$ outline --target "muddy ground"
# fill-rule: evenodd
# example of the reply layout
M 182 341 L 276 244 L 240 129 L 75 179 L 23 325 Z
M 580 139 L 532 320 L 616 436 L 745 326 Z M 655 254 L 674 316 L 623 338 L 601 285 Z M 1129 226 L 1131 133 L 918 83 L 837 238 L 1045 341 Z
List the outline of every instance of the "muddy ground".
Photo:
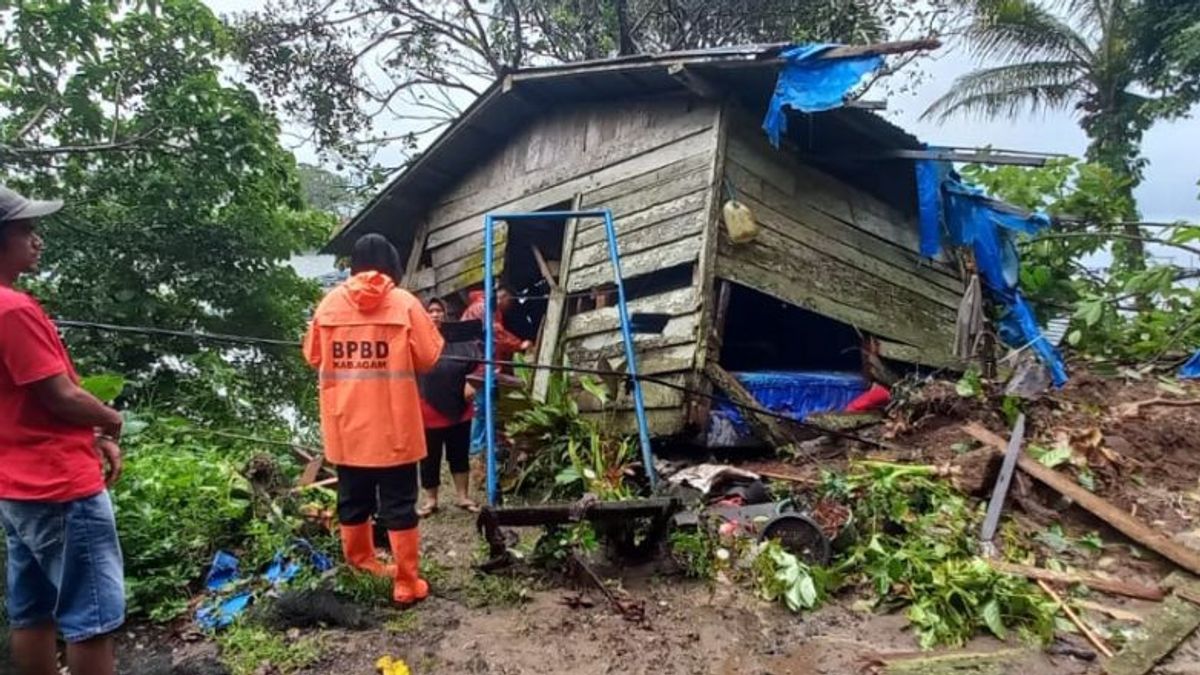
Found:
M 871 673 L 904 666 L 906 659 L 923 658 L 902 614 L 877 614 L 852 595 L 840 597 L 819 611 L 798 616 L 756 598 L 749 588 L 725 583 L 697 584 L 655 568 L 613 572 L 612 584 L 645 606 L 645 621 L 631 622 L 607 605 L 599 593 L 544 579 L 522 577 L 483 581 L 471 570 L 480 549 L 470 514 L 446 507 L 422 524 L 424 555 L 433 562 L 433 597 L 409 614 L 387 609 L 372 610 L 372 627 L 361 630 L 317 629 L 290 632 L 289 640 L 319 639 L 321 657 L 305 673 L 371 673 L 381 655 L 404 659 L 416 675 L 460 674 L 650 673 L 676 675 Z M 1050 395 L 1030 409 L 1030 443 L 1048 444 L 1071 437 L 1094 479 L 1096 492 L 1185 543 L 1200 546 L 1200 407 L 1146 406 L 1133 414 L 1121 404 L 1158 398 L 1198 397 L 1200 390 L 1165 391 L 1153 381 L 1112 381 L 1081 375 L 1064 390 Z M 1029 540 L 1036 540 L 1057 523 L 1070 541 L 1097 531 L 1104 545 L 1098 552 L 1075 547 L 1045 552 L 1076 567 L 1124 579 L 1157 583 L 1174 568 L 1039 486 L 1017 483 L 1023 501 L 1010 509 Z M 993 404 L 934 393 L 909 404 L 903 414 L 870 432 L 906 449 L 902 460 L 933 463 L 946 461 L 972 447 L 960 425 L 974 419 L 1007 436 L 1005 422 Z M 906 672 L 1018 673 L 1025 675 L 1102 672 L 1101 661 L 1083 658 L 1090 649 L 1080 637 L 1064 634 L 1052 649 L 1044 652 L 980 637 L 961 651 L 995 656 L 967 669 L 911 664 Z M 214 645 L 136 627 L 122 639 L 122 673 L 213 673 Z M 1194 636 L 1153 672 L 1173 675 L 1200 674 L 1200 636 Z M 1137 624 L 1086 612 L 1086 620 L 1115 643 L 1137 631 Z M 815 479 L 817 469 L 759 460 L 746 466 Z M 1093 600 L 1148 616 L 1156 604 L 1097 595 Z M 897 453 L 854 444 L 847 454 L 897 457 Z

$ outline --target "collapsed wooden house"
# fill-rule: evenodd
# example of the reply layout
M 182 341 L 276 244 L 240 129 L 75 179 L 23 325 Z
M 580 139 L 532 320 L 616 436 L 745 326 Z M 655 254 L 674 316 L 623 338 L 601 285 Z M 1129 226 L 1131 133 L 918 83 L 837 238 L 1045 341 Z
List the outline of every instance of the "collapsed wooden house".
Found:
M 328 248 L 342 253 L 362 233 L 382 232 L 396 244 L 407 263 L 404 285 L 424 297 L 439 296 L 460 304 L 483 277 L 483 222 L 485 213 L 607 208 L 614 213 L 630 311 L 668 315 L 661 332 L 635 336 L 640 372 L 700 393 L 648 383 L 643 387 L 649 424 L 654 436 L 701 436 L 710 425 L 712 364 L 735 373 L 861 372 L 863 343 L 874 345 L 883 361 L 941 367 L 951 363 L 956 314 L 963 292 L 962 274 L 953 259 L 925 259 L 918 254 L 917 196 L 911 157 L 925 148 L 917 139 L 861 106 L 793 117 L 790 132 L 779 150 L 768 142 L 761 125 L 781 65 L 778 48 L 746 47 L 543 67 L 515 72 L 495 83 L 441 137 L 342 230 Z M 510 327 L 539 342 L 537 362 L 624 369 L 622 337 L 611 295 L 613 276 L 602 225 L 599 221 L 567 222 L 549 219 L 498 229 L 495 263 L 503 282 L 531 297 L 509 321 Z M 722 221 L 722 204 L 732 195 L 751 208 L 760 230 L 750 242 L 733 244 Z M 628 394 L 617 396 L 618 424 L 633 425 Z

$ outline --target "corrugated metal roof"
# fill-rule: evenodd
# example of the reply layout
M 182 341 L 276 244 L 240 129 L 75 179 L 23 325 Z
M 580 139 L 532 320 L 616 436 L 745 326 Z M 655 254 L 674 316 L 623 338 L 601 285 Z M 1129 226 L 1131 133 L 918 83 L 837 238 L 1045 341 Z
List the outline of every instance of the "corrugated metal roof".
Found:
M 640 94 L 686 90 L 683 84 L 667 71 L 671 66 L 682 65 L 732 93 L 752 112 L 764 112 L 775 86 L 779 61 L 775 59 L 786 44 L 743 46 L 650 55 L 637 55 L 604 60 L 554 65 L 520 70 L 497 80 L 436 140 L 342 229 L 326 247 L 325 252 L 346 253 L 355 238 L 372 231 L 388 234 L 406 260 L 419 218 L 438 195 L 458 181 L 483 158 L 502 146 L 522 125 L 553 105 L 572 102 L 599 101 Z M 891 148 L 921 149 L 919 141 L 898 127 L 865 110 L 841 109 L 819 114 L 824 125 L 821 135 L 808 139 L 811 144 L 827 146 L 835 140 L 849 149 Z M 805 149 L 820 152 L 820 146 Z

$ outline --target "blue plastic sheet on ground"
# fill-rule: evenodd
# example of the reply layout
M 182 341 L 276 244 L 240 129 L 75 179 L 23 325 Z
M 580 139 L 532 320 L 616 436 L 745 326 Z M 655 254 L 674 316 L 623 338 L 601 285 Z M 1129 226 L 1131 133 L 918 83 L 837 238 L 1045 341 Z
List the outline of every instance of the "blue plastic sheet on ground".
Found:
M 919 162 L 917 169 L 918 201 L 922 211 L 922 252 L 930 256 L 925 247 L 926 228 L 942 226 L 953 244 L 972 247 L 979 273 L 994 303 L 1002 309 L 998 324 L 1001 339 L 1013 348 L 1032 348 L 1049 370 L 1055 386 L 1061 387 L 1067 380 L 1065 365 L 1060 353 L 1043 335 L 1032 309 L 1019 290 L 1019 262 L 1014 239 L 1016 233 L 1035 234 L 1049 225 L 1049 217 L 1039 213 L 1030 214 L 988 197 L 982 190 L 966 184 L 951 170 L 938 180 L 932 167 L 922 169 Z M 932 209 L 941 206 L 941 220 L 935 223 Z M 930 213 L 924 211 L 929 205 Z
M 214 556 L 205 583 L 206 588 L 211 591 L 217 591 L 227 584 L 237 580 L 239 563 L 236 557 L 226 551 L 218 551 Z
M 809 44 L 794 47 L 784 51 L 781 56 L 786 62 L 778 77 L 776 87 L 764 121 L 763 127 L 774 146 L 778 147 L 787 128 L 786 108 L 808 113 L 819 112 L 841 107 L 848 92 L 860 83 L 865 75 L 883 66 L 884 58 L 878 54 L 836 59 L 815 59 L 817 55 L 835 46 L 824 44 Z
M 205 582 L 206 589 L 215 594 L 219 594 L 225 589 L 242 589 L 230 595 L 217 595 L 199 607 L 195 615 L 195 621 L 202 629 L 215 630 L 228 626 L 250 606 L 255 594 L 244 586 L 255 584 L 253 579 L 239 579 L 239 562 L 236 556 L 224 551 L 218 551 L 215 555 Z M 286 551 L 278 551 L 262 577 L 272 588 L 289 582 L 302 570 L 305 563 L 310 564 L 318 573 L 332 569 L 334 565 L 331 559 L 314 548 L 307 540 L 297 538 Z
M 768 410 L 800 420 L 817 413 L 843 410 L 848 404 L 868 388 L 869 384 L 860 373 L 813 371 L 767 371 L 763 372 L 739 372 L 733 374 L 753 396 Z M 708 447 L 735 447 L 753 438 L 753 434 L 740 409 L 725 398 L 719 398 L 709 416 Z
M 1179 371 L 1178 376 L 1183 379 L 1200 379 L 1200 351 L 1197 351 L 1191 358 L 1191 359 L 1182 366 Z

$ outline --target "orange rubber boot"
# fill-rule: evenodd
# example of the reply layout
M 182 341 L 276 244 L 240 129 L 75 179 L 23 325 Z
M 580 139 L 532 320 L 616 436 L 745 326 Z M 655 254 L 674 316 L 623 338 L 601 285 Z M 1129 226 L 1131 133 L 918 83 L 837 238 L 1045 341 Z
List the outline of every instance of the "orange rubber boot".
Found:
M 395 567 L 390 565 L 384 565 L 376 558 L 373 535 L 373 524 L 369 521 L 358 525 L 341 525 L 339 529 L 342 542 L 344 556 L 347 562 L 352 568 L 378 576 L 391 577 L 395 575 Z
M 407 605 L 427 599 L 429 592 L 428 583 L 419 577 L 419 533 L 416 527 L 408 530 L 388 532 L 396 564 L 396 569 L 393 598 L 397 604 Z

